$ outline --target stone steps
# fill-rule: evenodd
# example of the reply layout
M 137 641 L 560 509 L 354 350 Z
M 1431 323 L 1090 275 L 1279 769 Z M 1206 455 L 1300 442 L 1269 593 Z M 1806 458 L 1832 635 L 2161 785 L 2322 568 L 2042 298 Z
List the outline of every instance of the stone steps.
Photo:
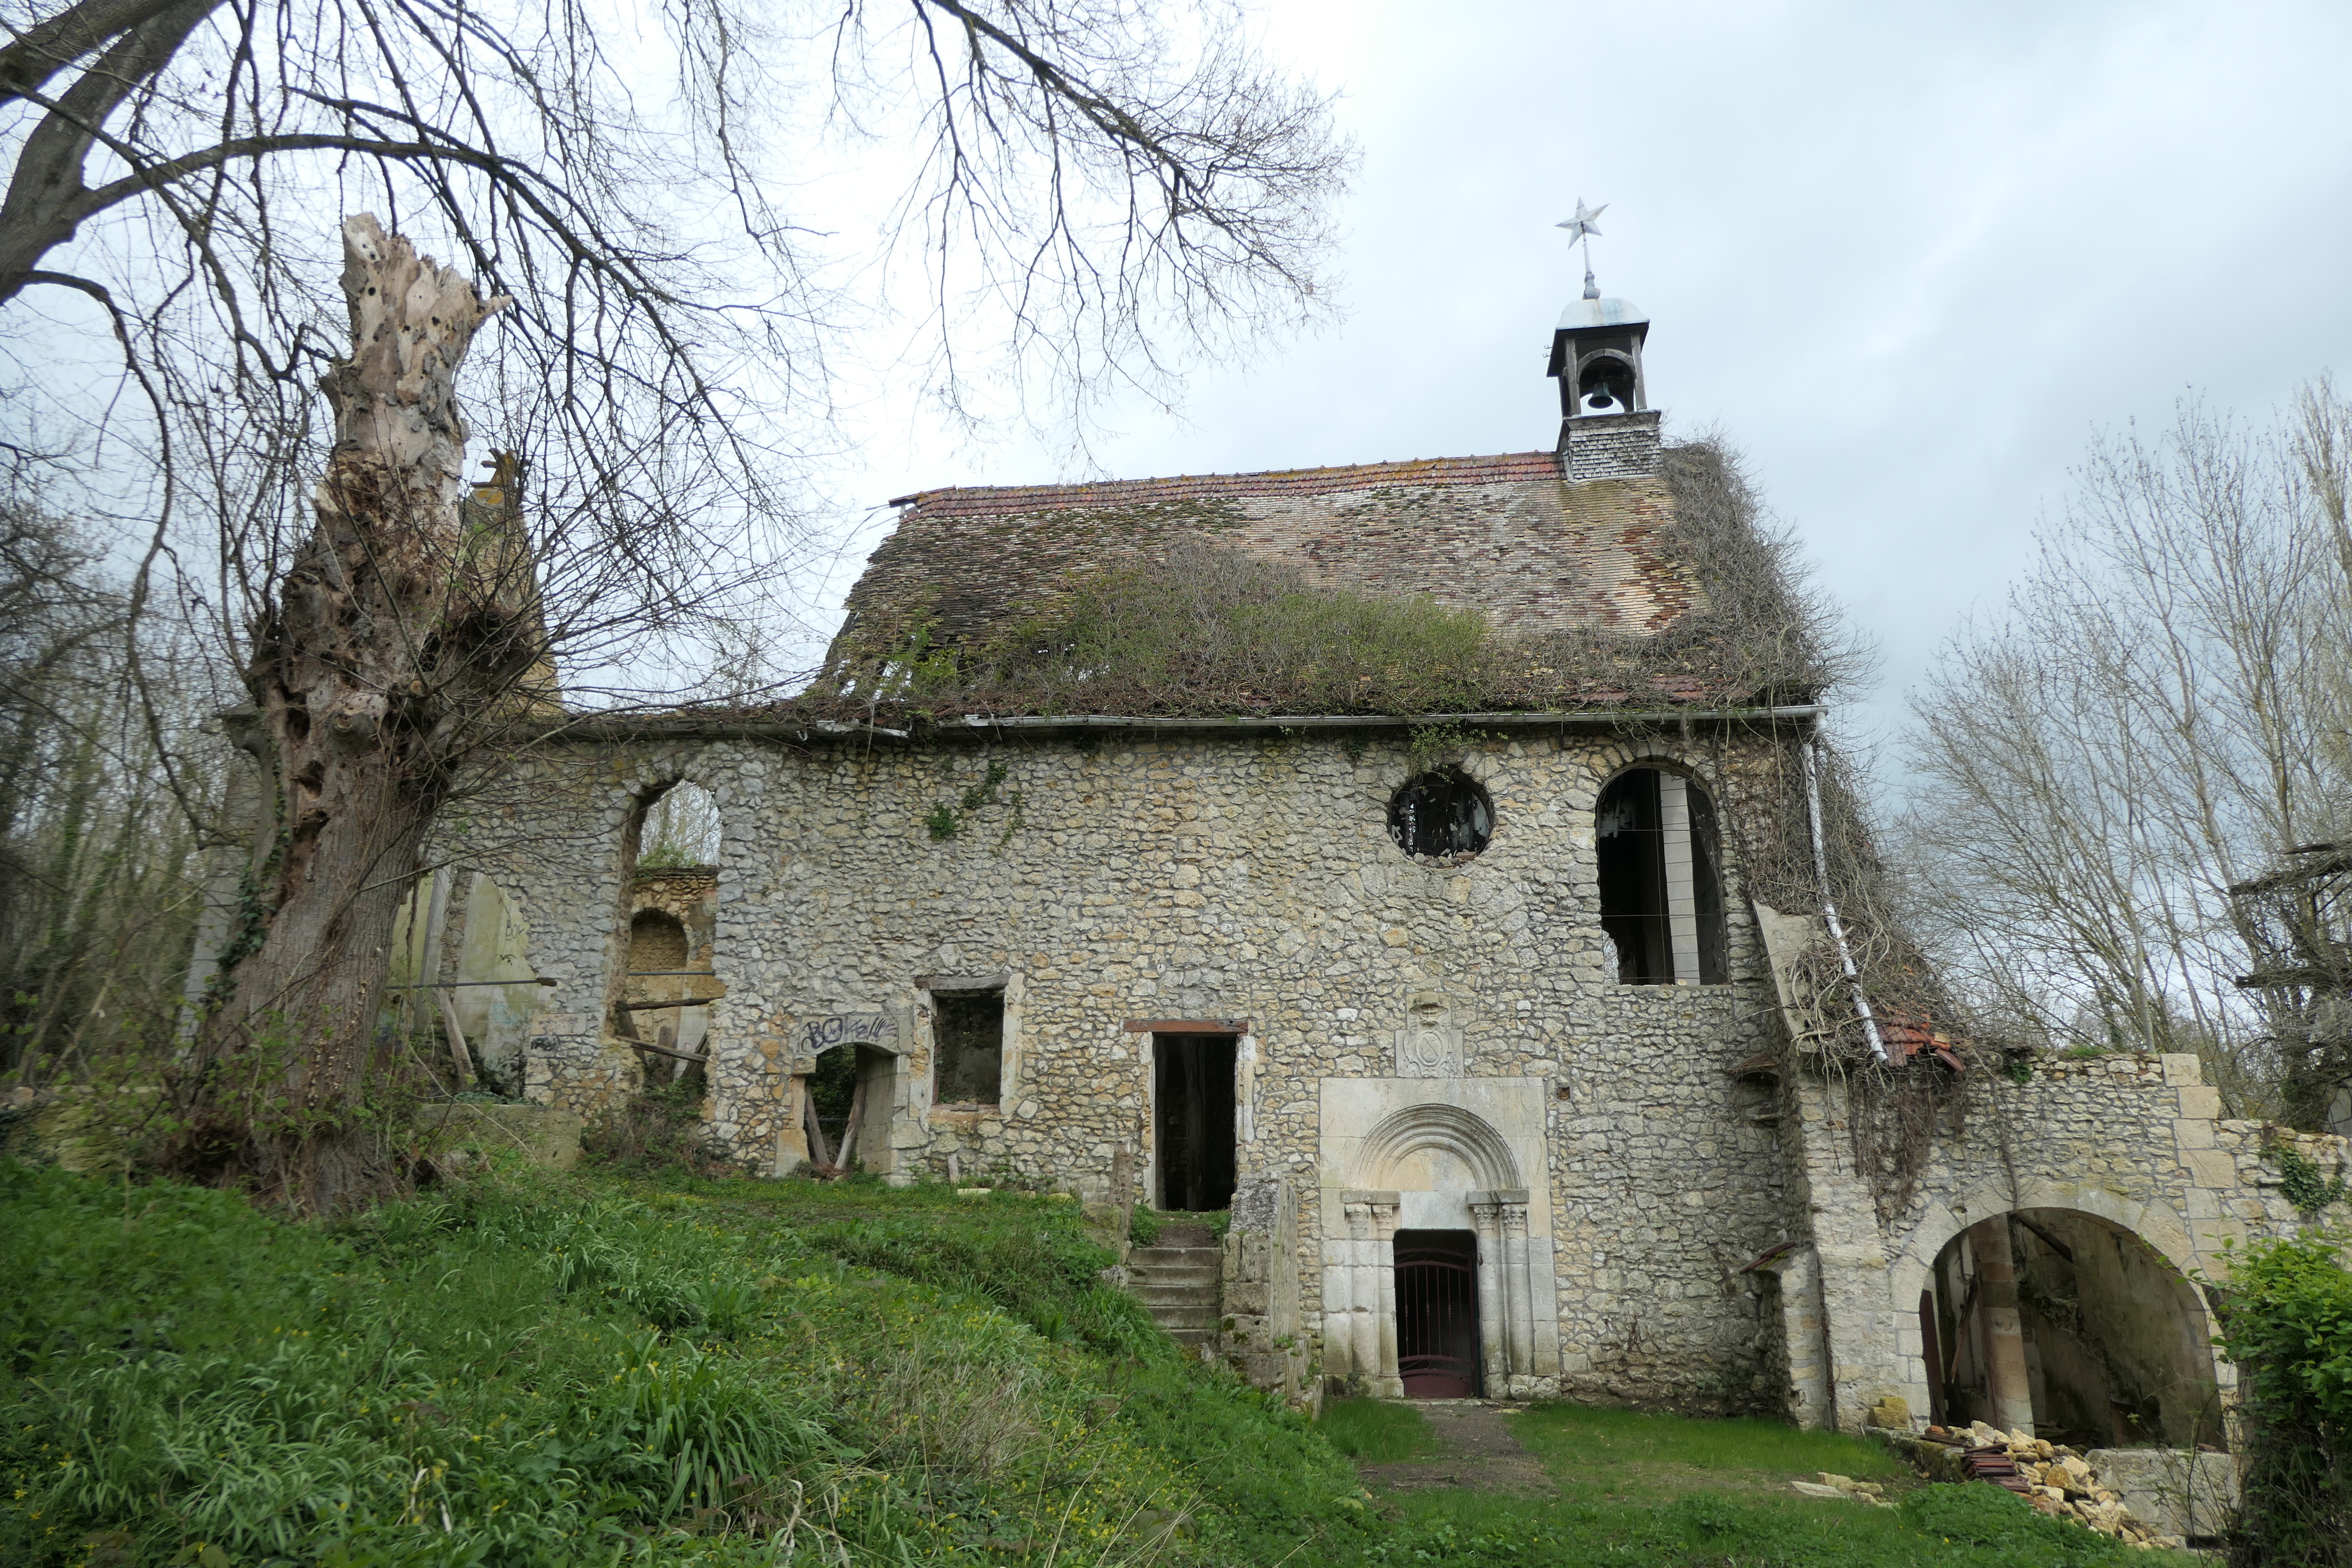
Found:
M 1189 1346 L 1203 1346 L 1215 1341 L 1222 1306 L 1222 1249 L 1215 1247 L 1161 1247 L 1133 1248 L 1126 1263 L 1127 1289 L 1170 1336 Z

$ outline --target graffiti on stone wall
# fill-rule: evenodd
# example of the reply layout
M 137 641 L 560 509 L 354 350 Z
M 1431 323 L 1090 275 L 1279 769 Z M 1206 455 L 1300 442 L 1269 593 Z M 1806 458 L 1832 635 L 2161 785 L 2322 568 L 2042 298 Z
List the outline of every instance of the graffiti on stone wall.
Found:
M 543 1056 L 593 1058 L 596 1050 L 596 1033 L 591 1015 L 542 1013 L 532 1016 L 528 1026 L 530 1049 Z
M 840 1045 L 880 1045 L 897 1040 L 896 1020 L 887 1013 L 834 1015 L 803 1022 L 797 1042 L 799 1055 L 809 1057 Z

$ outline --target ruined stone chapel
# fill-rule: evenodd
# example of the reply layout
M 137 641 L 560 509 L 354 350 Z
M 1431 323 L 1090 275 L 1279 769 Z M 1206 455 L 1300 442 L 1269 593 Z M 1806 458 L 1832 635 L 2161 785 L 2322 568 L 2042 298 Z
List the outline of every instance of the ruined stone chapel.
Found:
M 1549 450 L 1279 472 L 912 493 L 852 594 L 822 700 L 590 726 L 516 763 L 519 806 L 569 824 L 524 856 L 458 858 L 433 961 L 464 975 L 475 1048 L 529 1099 L 593 1115 L 691 1058 L 704 1071 L 706 1135 L 754 1176 L 849 1165 L 891 1180 L 1021 1181 L 1101 1204 L 1230 1214 L 1212 1345 L 1270 1386 L 1575 1399 L 1782 1415 L 1807 1426 L 1928 1418 L 2032 1421 L 2097 1445 L 2215 1442 L 2230 1384 L 2196 1280 L 2225 1241 L 2294 1224 L 2256 1127 L 2226 1120 L 2194 1057 L 1971 1058 L 1923 1007 L 1877 1003 L 1815 858 L 1824 808 L 1819 693 L 1759 678 L 1721 615 L 1752 523 L 1717 453 L 1663 444 L 1643 361 L 1649 320 L 1621 299 L 1573 301 L 1548 343 L 1562 417 Z M 906 699 L 963 656 L 1044 625 L 1075 583 L 1171 565 L 1263 565 L 1295 585 L 1475 614 L 1520 659 L 1507 700 L 1451 714 L 1232 701 L 1215 712 L 1092 700 L 1083 670 L 1045 705 Z M 710 865 L 638 868 L 646 810 L 682 785 L 708 792 L 721 827 Z M 1864 1149 L 1871 1092 L 1928 1106 L 1895 1178 Z M 811 1087 L 834 1064 L 857 1084 L 850 1112 L 818 1115 Z M 1802 874 L 1763 886 L 1761 846 Z

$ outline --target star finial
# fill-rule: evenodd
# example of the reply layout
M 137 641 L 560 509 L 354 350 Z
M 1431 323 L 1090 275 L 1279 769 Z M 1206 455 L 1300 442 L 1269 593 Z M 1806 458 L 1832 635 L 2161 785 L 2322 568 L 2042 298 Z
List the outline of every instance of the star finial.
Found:
M 1607 207 L 1608 204 L 1588 209 L 1583 199 L 1579 196 L 1575 216 L 1555 226 L 1570 232 L 1572 243 L 1582 243 L 1584 249 L 1585 269 L 1584 299 L 1599 299 L 1599 292 L 1591 266 L 1589 239 L 1601 234 L 1594 221 Z
M 1588 210 L 1583 199 L 1580 196 L 1574 216 L 1555 226 L 1570 231 L 1572 243 L 1591 237 L 1599 237 L 1601 233 L 1593 221 L 1606 210 L 1608 204 Z

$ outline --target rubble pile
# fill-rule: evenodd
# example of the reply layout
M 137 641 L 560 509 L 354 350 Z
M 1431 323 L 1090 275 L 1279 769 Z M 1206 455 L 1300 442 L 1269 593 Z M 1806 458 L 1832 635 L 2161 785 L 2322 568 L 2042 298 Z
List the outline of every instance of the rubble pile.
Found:
M 2101 1484 L 2095 1470 L 2079 1451 L 2019 1432 L 2006 1432 L 1979 1420 L 1964 1428 L 1926 1427 L 1925 1440 L 1955 1451 L 1958 1470 L 1971 1479 L 1989 1481 L 2023 1496 L 2041 1512 L 2073 1520 L 2141 1549 L 2183 1544 L 2161 1534 L 2130 1513 L 2117 1492 Z

